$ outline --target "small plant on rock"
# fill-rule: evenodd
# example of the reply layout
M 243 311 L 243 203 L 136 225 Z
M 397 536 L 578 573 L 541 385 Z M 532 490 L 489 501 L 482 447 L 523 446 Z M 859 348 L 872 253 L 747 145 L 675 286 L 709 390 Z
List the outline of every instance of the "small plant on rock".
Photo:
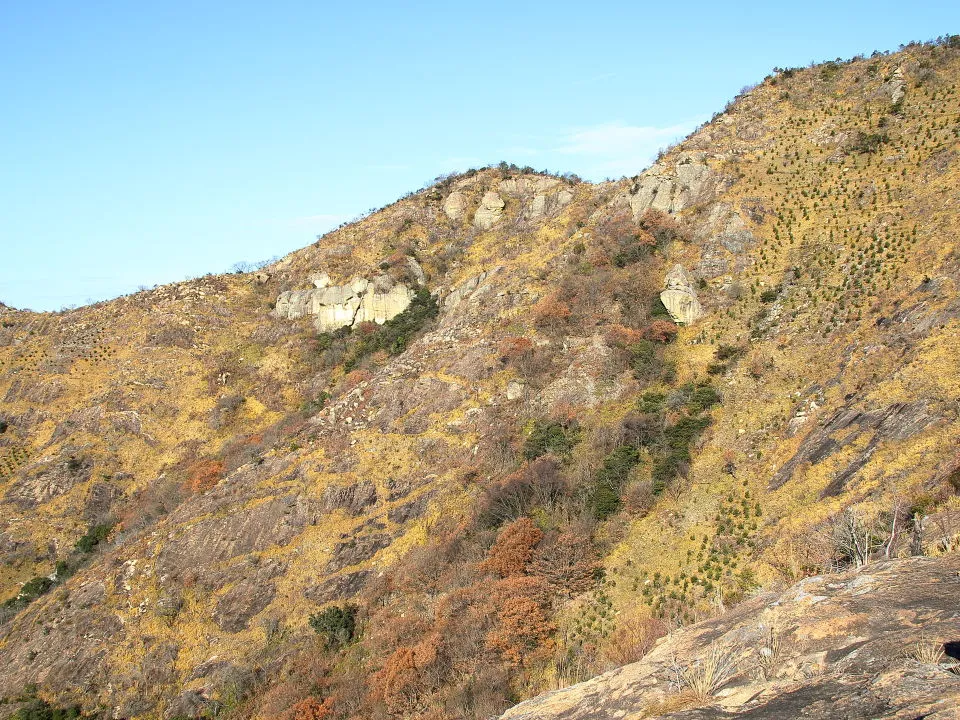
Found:
M 710 643 L 706 654 L 694 662 L 685 666 L 675 665 L 681 689 L 689 691 L 699 702 L 707 702 L 725 685 L 736 676 L 739 666 L 740 652 L 737 648 L 724 645 L 718 642 Z

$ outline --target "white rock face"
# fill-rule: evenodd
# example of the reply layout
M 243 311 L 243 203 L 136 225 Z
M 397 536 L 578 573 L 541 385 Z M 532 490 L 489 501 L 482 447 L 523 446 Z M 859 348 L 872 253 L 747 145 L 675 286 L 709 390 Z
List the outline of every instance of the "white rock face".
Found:
M 698 154 L 686 153 L 671 167 L 658 162 L 640 177 L 638 190 L 627 198 L 636 220 L 649 208 L 670 213 L 676 213 L 701 199 L 714 185 L 714 174 Z
M 687 272 L 681 265 L 677 264 L 665 277 L 665 288 L 660 295 L 661 300 L 675 322 L 689 326 L 703 315 L 703 309 L 699 302 L 693 280 Z
M 522 177 L 518 178 L 512 178 L 501 181 L 499 187 L 500 191 L 506 194 L 512 195 L 544 193 L 560 184 L 560 181 L 554 178 L 546 177 Z
M 372 292 L 364 293 L 361 298 L 358 311 L 353 322 L 374 322 L 378 324 L 382 324 L 399 314 L 409 306 L 413 296 L 413 291 L 403 284 L 398 284 L 385 293 Z
M 499 185 L 500 193 L 510 196 L 520 198 L 523 204 L 521 215 L 524 219 L 533 220 L 542 218 L 557 211 L 570 203 L 574 196 L 573 191 L 556 178 L 544 177 L 522 177 L 503 180 Z
M 905 86 L 903 68 L 902 66 L 898 66 L 895 70 L 890 81 L 891 102 L 895 104 L 905 97 Z
M 422 268 L 415 258 L 409 255 L 406 257 L 406 263 L 411 275 L 419 285 L 426 285 L 426 276 Z
M 467 200 L 465 194 L 459 191 L 454 191 L 446 198 L 442 204 L 442 208 L 444 212 L 450 220 L 456 221 L 462 218 L 467 208 Z
M 505 204 L 499 193 L 492 191 L 488 191 L 484 195 L 474 217 L 474 225 L 478 228 L 484 230 L 490 229 L 502 216 Z
M 362 278 L 356 279 L 345 285 L 337 286 L 328 285 L 310 290 L 286 291 L 278 296 L 273 313 L 277 317 L 292 319 L 313 315 L 315 327 L 321 332 L 327 332 L 364 322 L 373 322 L 381 324 L 401 313 L 409 306 L 414 294 L 414 290 L 402 283 L 396 283 L 388 276 L 378 276 L 372 282 Z

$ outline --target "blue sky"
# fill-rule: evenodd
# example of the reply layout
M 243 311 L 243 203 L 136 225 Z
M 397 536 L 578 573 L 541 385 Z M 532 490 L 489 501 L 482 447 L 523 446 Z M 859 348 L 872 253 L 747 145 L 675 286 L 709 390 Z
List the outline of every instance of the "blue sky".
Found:
M 333 3 L 323 2 L 20 2 L 0 0 L 0 301 L 44 311 L 99 299 L 287 253 L 341 222 L 422 186 L 441 173 L 505 160 L 600 179 L 638 173 L 657 151 L 718 111 L 744 86 L 760 80 L 773 68 L 896 48 L 902 43 L 960 31 L 960 2 L 937 2 L 606 2 Z

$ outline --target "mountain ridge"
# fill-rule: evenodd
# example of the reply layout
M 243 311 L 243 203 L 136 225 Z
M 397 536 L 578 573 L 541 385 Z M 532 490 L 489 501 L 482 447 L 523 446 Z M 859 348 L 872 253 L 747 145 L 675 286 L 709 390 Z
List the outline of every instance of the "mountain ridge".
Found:
M 653 635 L 718 615 L 760 588 L 788 584 L 831 566 L 864 564 L 878 554 L 949 553 L 959 537 L 956 432 L 957 266 L 955 202 L 959 53 L 946 41 L 893 55 L 777 72 L 636 177 L 597 185 L 500 166 L 448 177 L 253 273 L 197 278 L 58 315 L 4 309 L 0 338 L 1 581 L 6 600 L 0 689 L 12 699 L 29 687 L 46 699 L 132 718 L 234 713 L 239 717 L 484 717 L 528 695 L 631 661 Z M 348 286 L 355 280 L 427 290 L 435 305 L 406 306 L 383 320 L 318 333 L 313 311 L 297 317 L 277 311 L 282 294 Z M 702 305 L 703 315 L 678 326 L 659 297 L 675 264 L 690 278 L 674 287 Z M 354 603 L 354 629 L 330 637 L 315 629 Z M 849 543 L 866 535 L 884 540 L 861 551 Z

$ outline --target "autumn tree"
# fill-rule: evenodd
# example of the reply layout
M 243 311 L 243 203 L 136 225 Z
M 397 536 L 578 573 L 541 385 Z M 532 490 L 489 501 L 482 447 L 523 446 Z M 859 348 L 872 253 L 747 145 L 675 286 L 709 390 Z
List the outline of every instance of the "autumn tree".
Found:
M 674 240 L 686 240 L 686 234 L 675 217 L 665 212 L 650 208 L 644 212 L 639 221 L 640 228 L 652 236 L 657 245 L 661 247 Z
M 628 348 L 643 338 L 642 332 L 615 323 L 608 328 L 604 338 L 607 345 L 621 349 Z
M 672 342 L 675 338 L 678 332 L 678 326 L 672 322 L 661 320 L 655 320 L 642 331 L 642 338 L 655 342 L 665 344 Z
M 442 684 L 442 669 L 440 663 L 440 637 L 433 632 L 414 646 L 404 646 L 397 649 L 388 657 L 381 669 L 371 677 L 371 696 L 384 704 L 390 714 L 410 714 L 422 710 L 424 698 Z
M 533 555 L 534 549 L 543 537 L 542 531 L 528 517 L 521 517 L 503 528 L 498 535 L 497 540 L 488 552 L 487 558 L 481 563 L 481 570 L 493 572 L 504 578 L 523 573 L 531 559 Z
M 486 647 L 498 652 L 505 661 L 515 666 L 528 666 L 545 656 L 551 646 L 550 637 L 556 628 L 550 617 L 550 587 L 541 579 L 528 576 L 517 575 L 500 580 L 490 592 L 490 602 L 495 611 L 495 622 L 493 628 L 486 635 Z

